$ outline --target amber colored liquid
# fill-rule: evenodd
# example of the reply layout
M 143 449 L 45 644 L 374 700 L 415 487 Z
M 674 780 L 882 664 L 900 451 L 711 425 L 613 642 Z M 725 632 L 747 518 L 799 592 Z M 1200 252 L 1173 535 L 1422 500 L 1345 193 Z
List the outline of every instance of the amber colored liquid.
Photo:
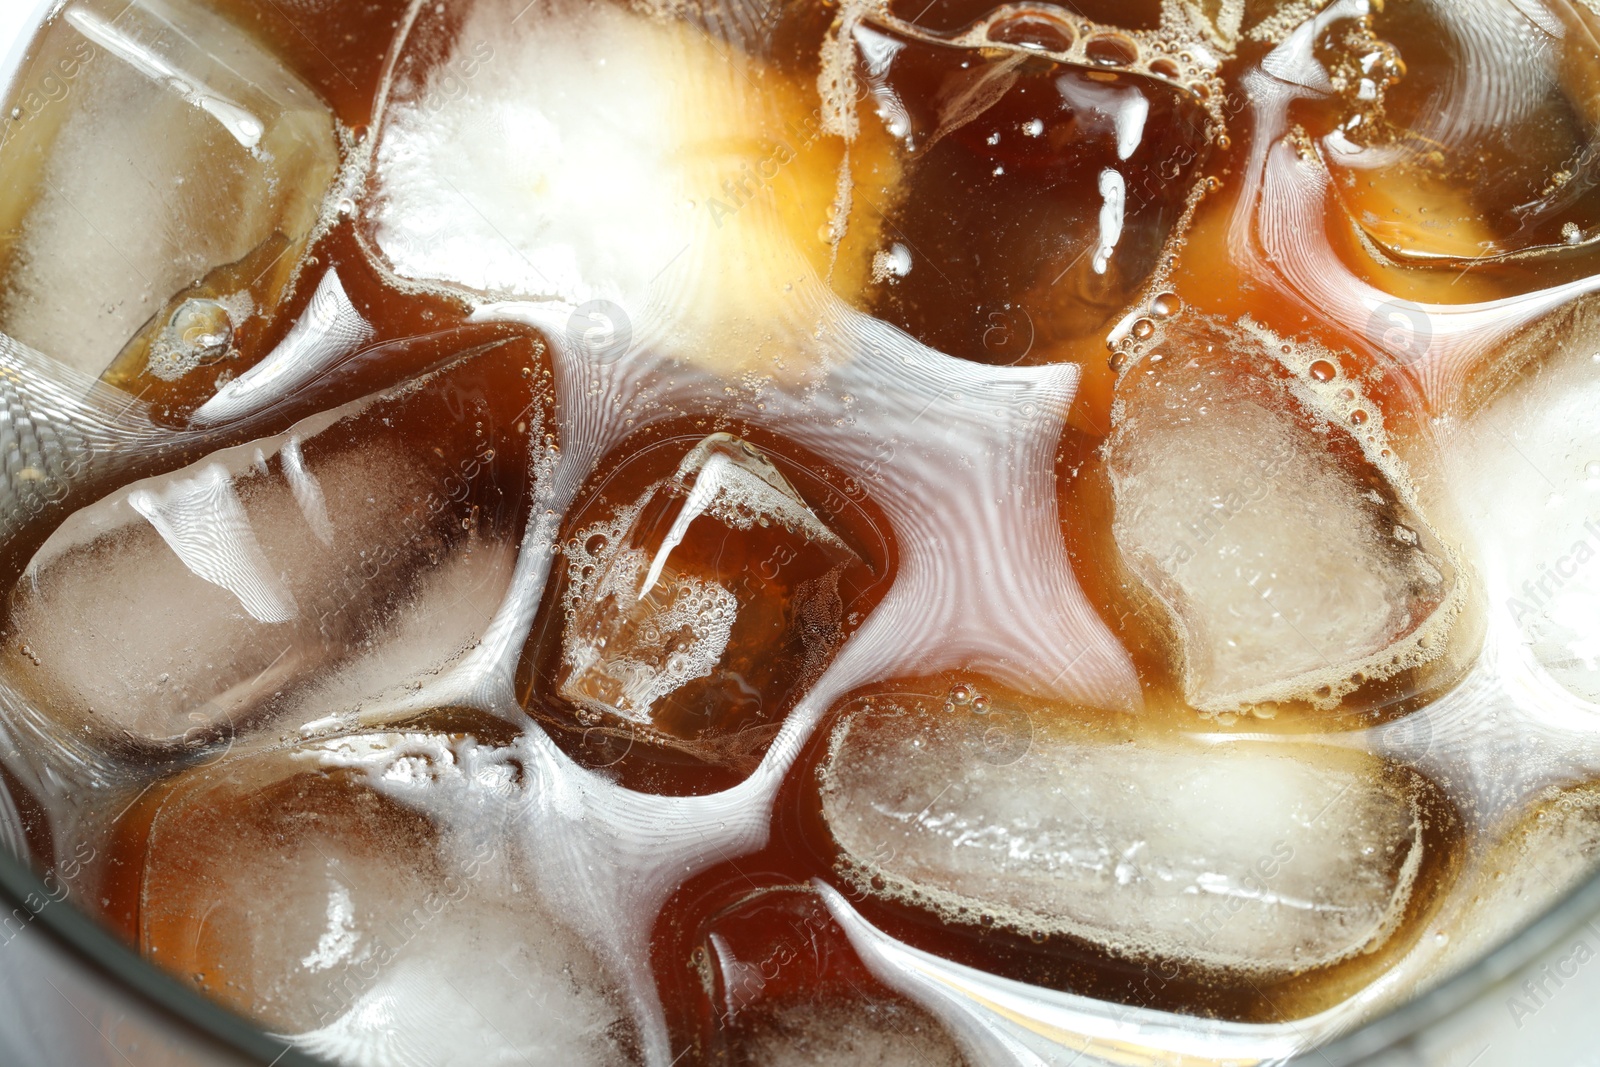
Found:
M 704 871 L 675 892 L 657 921 L 652 952 L 677 1045 L 693 1050 L 691 1062 L 737 1062 L 738 1025 L 724 1026 L 726 1010 L 705 983 L 705 931 L 727 921 L 744 933 L 758 962 L 774 953 L 805 954 L 806 967 L 783 966 L 778 1001 L 885 996 L 803 887 L 835 876 L 835 860 L 809 769 L 822 755 L 831 722 L 824 722 L 779 796 L 772 839 L 762 852 Z M 1114 380 L 1102 334 L 1113 307 L 1067 334 L 1042 339 L 1025 354 L 984 348 L 993 313 L 1007 312 L 1007 294 L 980 296 L 970 330 L 931 325 L 930 310 L 993 274 L 991 259 L 1004 250 L 974 244 L 975 233 L 896 217 L 890 225 L 949 271 L 923 273 L 874 312 L 968 358 L 996 364 L 1074 360 L 1085 372 L 1058 461 L 1064 532 L 1078 580 L 1136 663 L 1156 732 L 1196 727 L 1180 696 L 1172 650 L 1159 618 L 1135 596 L 1110 539 L 1111 498 L 1098 450 L 1111 429 Z M 1092 945 L 1057 937 L 1041 943 L 1000 930 L 947 926 L 897 905 L 858 900 L 864 915 L 897 938 L 994 973 L 1110 1001 L 1256 1023 L 1299 1018 L 1334 1004 L 1371 981 L 1412 940 L 1451 876 L 1462 828 L 1449 803 L 1411 771 L 1413 778 L 1429 817 L 1430 857 L 1400 928 L 1386 951 L 1263 987 L 1247 979 L 1112 958 Z M 289 297 L 272 314 L 249 360 L 263 357 L 303 311 L 324 268 L 336 268 L 355 307 L 404 359 L 378 363 L 343 389 L 352 397 L 393 384 L 404 372 L 489 341 L 534 338 L 513 326 L 468 326 L 464 303 L 399 290 L 384 279 L 346 219 L 316 244 Z M 689 416 L 631 440 L 601 463 L 562 529 L 562 541 L 585 524 L 585 499 L 632 500 L 663 475 L 662 462 L 634 462 L 655 448 L 670 451 L 718 430 L 745 435 L 772 454 L 810 504 L 867 564 L 850 579 L 857 612 L 870 610 L 893 572 L 898 547 L 871 502 L 825 465 L 770 435 L 713 418 Z M 406 0 L 373 0 L 297 5 L 261 0 L 213 0 L 277 52 L 330 103 L 346 128 L 367 131 L 389 47 L 408 7 Z M 1203 172 L 1218 182 L 1198 207 L 1186 244 L 1175 253 L 1153 238 L 1148 259 L 1167 264 L 1165 285 L 1218 317 L 1250 316 L 1271 328 L 1345 349 L 1358 325 L 1317 320 L 1229 274 L 1222 244 L 1250 131 L 1234 129 L 1229 147 L 1207 146 Z M 256 1009 L 181 941 L 170 907 L 150 911 L 156 888 L 182 896 L 185 862 L 150 853 L 149 827 L 169 788 L 162 785 L 128 815 L 95 898 L 107 896 L 106 918 L 153 958 L 184 976 L 209 974 L 198 986 L 248 1013 Z M 566 711 L 537 704 L 553 664 L 534 655 L 517 681 L 529 713 L 574 759 L 646 792 L 708 793 L 734 784 L 750 767 L 700 762 L 671 748 L 577 725 Z M 1488 263 L 1455 284 L 1432 269 L 1370 263 L 1344 227 L 1329 223 L 1324 240 L 1394 290 L 1417 299 L 1484 299 L 1563 281 L 1585 266 L 1567 261 Z M 944 146 L 949 158 L 924 181 L 931 202 L 966 203 L 985 194 L 985 169 L 1005 161 L 1016 166 L 993 217 L 969 220 L 986 234 L 1007 233 L 1008 212 L 1030 195 L 1053 196 L 1076 179 L 1014 158 L 988 157 L 981 138 L 963 138 Z M 1360 726 L 1412 707 L 1407 678 L 1356 693 L 1344 708 L 1319 720 L 1283 718 L 1267 727 L 1280 732 Z M 176 383 L 124 382 L 175 429 L 210 395 L 220 369 L 202 369 Z M 814 73 L 817 38 L 829 19 L 820 3 L 780 18 L 777 39 L 794 51 L 777 59 L 794 70 Z M 1398 377 L 1381 377 L 1371 387 L 1398 438 L 1417 431 L 1417 399 Z M 930 30 L 959 28 L 992 5 L 938 0 L 919 16 Z M 1086 14 L 1131 27 L 1155 24 L 1159 5 L 1084 2 Z M 550 592 L 529 642 L 534 647 L 561 623 Z M 763 946 L 759 916 L 778 914 L 794 935 Z M 1001 278 L 1019 297 L 1038 288 L 1034 279 Z M 1154 123 L 1188 121 L 1176 110 L 1153 115 Z M 450 729 L 450 715 L 412 727 Z M 377 832 L 352 816 L 349 833 Z M 1247 44 L 1235 67 L 1259 60 Z M 1172 221 L 1166 209 L 1150 225 Z

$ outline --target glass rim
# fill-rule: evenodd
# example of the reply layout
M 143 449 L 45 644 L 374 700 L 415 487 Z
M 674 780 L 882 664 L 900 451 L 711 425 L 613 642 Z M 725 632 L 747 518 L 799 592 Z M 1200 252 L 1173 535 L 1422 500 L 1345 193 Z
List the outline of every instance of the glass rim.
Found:
M 25 916 L 23 933 L 36 930 L 51 943 L 51 951 L 64 954 L 154 1014 L 249 1060 L 271 1067 L 331 1067 L 285 1040 L 271 1036 L 263 1028 L 199 993 L 146 959 L 114 933 L 78 907 L 69 895 L 58 900 L 38 872 L 7 849 L 0 848 L 0 907 Z M 29 906 L 29 901 L 45 901 L 42 907 Z

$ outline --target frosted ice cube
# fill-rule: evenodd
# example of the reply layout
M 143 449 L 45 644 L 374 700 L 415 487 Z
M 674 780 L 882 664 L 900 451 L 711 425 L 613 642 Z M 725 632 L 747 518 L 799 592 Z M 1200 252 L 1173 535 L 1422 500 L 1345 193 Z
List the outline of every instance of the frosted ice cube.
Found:
M 1508 369 L 1523 371 L 1461 423 L 1442 450 L 1454 497 L 1467 529 L 1473 562 L 1481 572 L 1495 633 L 1573 695 L 1592 704 L 1600 704 L 1600 522 L 1594 503 L 1600 491 L 1600 434 L 1591 415 L 1600 398 L 1600 365 L 1595 358 L 1595 317 L 1592 308 L 1536 328 L 1503 351 Z
M 632 336 L 672 343 L 689 358 L 725 369 L 769 368 L 791 350 L 759 340 L 815 327 L 815 305 L 829 284 L 850 293 L 866 282 L 881 220 L 866 202 L 886 203 L 894 173 L 881 138 L 863 137 L 850 149 L 850 181 L 841 181 L 844 140 L 824 133 L 812 85 L 685 21 L 628 11 L 622 4 L 493 0 L 475 5 L 464 20 L 426 8 L 401 61 L 396 94 L 380 134 L 371 218 L 376 245 L 400 274 L 486 293 L 549 301 L 578 308 L 598 299 L 618 304 L 632 320 Z M 457 91 L 455 72 L 465 64 L 478 73 Z M 493 61 L 481 57 L 483 43 L 492 41 Z
M 963 1067 L 967 1062 L 953 1041 L 933 1019 L 920 1010 L 891 1001 L 873 1002 L 860 1001 L 841 1005 L 808 1005 L 775 1012 L 753 1028 L 745 1043 L 729 1056 L 727 1063 L 751 1067 L 821 1067 L 846 1063 L 863 1067 Z
M 1336 357 L 1189 317 L 1151 342 L 1153 351 L 1118 383 L 1119 418 L 1106 450 L 1116 509 L 1113 535 L 1125 561 L 1170 615 L 1181 646 L 1187 701 L 1205 712 L 1229 712 L 1259 702 L 1297 700 L 1329 704 L 1367 680 L 1385 678 L 1440 655 L 1460 600 L 1453 559 L 1416 507 L 1410 484 L 1382 434 L 1380 408 L 1360 395 L 1358 384 L 1342 377 Z
M 535 636 L 529 651 L 548 680 L 541 694 L 569 707 L 578 723 L 700 752 L 714 760 L 753 765 L 789 707 L 830 661 L 846 632 L 846 575 L 862 567 L 860 557 L 823 522 L 767 456 L 746 441 L 718 433 L 694 445 L 671 473 L 595 522 L 604 500 L 589 503 L 569 525 L 566 575 L 554 594 L 560 643 Z M 628 486 L 641 467 L 634 462 L 607 483 Z
M 606 1064 L 627 1062 L 630 1027 L 609 978 L 588 947 L 540 905 L 501 825 L 468 841 L 460 827 L 425 810 L 430 800 L 449 806 L 467 796 L 481 807 L 504 793 L 507 781 L 465 780 L 463 758 L 482 743 L 463 735 L 385 734 L 264 752 L 239 751 L 222 762 L 178 775 L 152 790 L 126 817 L 118 858 L 134 872 L 132 888 L 112 893 L 111 917 L 133 932 L 142 952 L 183 980 L 313 1051 L 350 1065 L 413 1062 L 460 1064 L 543 1062 Z M 361 766 L 350 766 L 353 749 L 362 753 Z M 386 792 L 403 784 L 406 800 Z
M 51 22 L 15 98 L 20 116 L 7 125 L 0 174 L 0 230 L 13 238 L 0 248 L 0 330 L 91 375 L 98 376 L 128 347 L 118 371 L 125 384 L 143 375 L 174 377 L 227 354 L 241 331 L 258 328 L 292 276 L 339 162 L 331 113 L 309 88 L 241 29 L 192 0 L 73 0 Z
M 1484 857 L 1463 883 L 1457 918 L 1446 926 L 1451 931 L 1448 946 L 1430 966 L 1431 974 L 1447 974 L 1472 963 L 1519 932 L 1529 920 L 1542 914 L 1593 875 L 1600 860 L 1600 790 L 1594 782 L 1564 789 L 1549 788 L 1523 811 L 1490 828 Z
M 1419 877 L 1448 858 L 1450 812 L 1423 778 L 1352 751 L 1308 744 L 1132 739 L 1078 732 L 1068 741 L 1050 727 L 1051 709 L 1033 709 L 1039 729 L 1023 757 L 1003 764 L 974 756 L 969 726 L 1015 698 L 971 682 L 972 701 L 947 708 L 936 698 L 887 694 L 841 719 L 822 769 L 822 813 L 842 856 L 842 871 L 860 893 L 933 910 L 951 923 L 1006 928 L 1041 939 L 1061 935 L 1119 959 L 1160 963 L 1162 976 L 1210 974 L 1213 988 L 1285 981 L 1358 958 L 1378 967 L 1417 912 Z
M 528 450 L 548 413 L 524 348 L 505 346 L 480 352 L 433 376 L 304 421 L 286 434 L 218 452 L 182 471 L 137 483 L 75 513 L 40 550 L 7 604 L 3 668 L 6 678 L 66 728 L 118 744 L 166 747 L 212 740 L 246 719 L 280 711 L 299 690 L 333 683 L 327 671 L 399 638 L 415 625 L 412 614 L 437 615 L 435 652 L 411 664 L 422 671 L 473 642 L 494 613 L 476 584 L 506 581 L 527 508 Z M 451 608 L 463 598 L 481 617 L 469 621 Z M 447 574 L 465 588 L 441 592 L 434 579 Z

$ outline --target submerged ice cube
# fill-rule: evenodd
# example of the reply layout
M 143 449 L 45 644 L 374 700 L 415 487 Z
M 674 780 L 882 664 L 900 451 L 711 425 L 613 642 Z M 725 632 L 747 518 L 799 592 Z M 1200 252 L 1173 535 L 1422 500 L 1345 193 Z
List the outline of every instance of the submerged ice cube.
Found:
M 744 1067 L 795 1067 L 846 1063 L 866 1067 L 960 1067 L 965 1061 L 948 1031 L 921 1009 L 882 986 L 861 963 L 819 895 L 812 888 L 780 885 L 753 889 L 741 881 L 747 895 L 710 915 L 699 931 L 689 961 L 710 1001 L 695 1012 L 708 1024 L 698 1040 L 709 1061 Z
M 168 379 L 227 356 L 241 335 L 260 327 L 293 275 L 339 161 L 332 116 L 306 85 L 241 29 L 194 0 L 73 0 L 52 20 L 18 89 L 16 113 L 6 127 L 0 166 L 0 251 L 0 330 L 92 376 L 102 375 L 122 353 L 115 377 L 127 387 L 146 374 Z
M 1329 108 L 1313 129 L 1347 214 L 1377 248 L 1405 263 L 1479 263 L 1485 259 L 1591 243 L 1600 238 L 1600 110 L 1594 102 L 1600 79 L 1600 16 L 1581 1 L 1531 5 L 1502 0 L 1429 0 L 1397 5 L 1328 22 L 1317 43 L 1316 57 L 1326 71 Z M 1403 57 L 1393 41 L 1431 41 L 1429 49 L 1410 47 Z
M 830 662 L 848 627 L 846 598 L 865 567 L 859 556 L 827 526 L 767 455 L 748 442 L 720 432 L 695 444 L 668 477 L 653 481 L 635 499 L 610 501 L 606 492 L 568 524 L 566 572 L 546 610 L 547 622 L 530 643 L 525 670 L 538 672 L 533 708 L 565 707 L 576 724 L 683 750 L 748 769 L 774 734 L 786 711 Z M 606 485 L 635 486 L 640 472 L 666 455 L 658 448 L 627 466 Z
M 1007 4 L 953 33 L 936 34 L 890 16 L 854 24 L 853 39 L 863 91 L 861 123 L 879 123 L 903 150 L 906 193 L 897 203 L 883 206 L 888 225 L 875 265 L 870 309 L 934 348 L 967 358 L 1003 364 L 1061 358 L 1055 346 L 1107 330 L 1146 287 L 1198 193 L 1197 184 L 1218 128 L 1199 95 L 1209 72 L 1193 64 L 1193 57 L 1154 52 L 1149 42 L 1052 5 L 1019 10 Z
M 1594 875 L 1600 860 L 1600 786 L 1593 782 L 1565 788 L 1548 788 L 1526 809 L 1490 828 L 1485 854 L 1465 881 L 1459 904 L 1462 916 L 1453 922 L 1450 942 L 1431 969 L 1435 974 L 1449 974 L 1472 963 L 1512 938 L 1532 918 L 1543 914 Z
M 473 645 L 500 599 L 476 589 L 481 579 L 504 584 L 526 514 L 530 442 L 541 439 L 548 410 L 534 354 L 521 342 L 489 346 L 428 377 L 308 419 L 283 435 L 221 451 L 179 472 L 135 483 L 72 515 L 40 550 L 7 602 L 0 667 L 6 679 L 63 727 L 117 745 L 163 748 L 213 741 L 246 721 L 279 711 L 303 688 L 330 684 L 328 671 L 415 629 L 414 613 L 426 612 L 434 640 L 408 667 L 424 673 Z M 446 576 L 457 588 L 438 591 L 437 577 Z
M 453 1064 L 552 1062 L 601 1065 L 627 1062 L 630 1026 L 612 980 L 589 948 L 539 902 L 509 838 L 511 805 L 478 834 L 457 824 L 462 804 L 480 821 L 515 789 L 515 764 L 498 760 L 484 741 L 460 733 L 374 734 L 267 751 L 239 750 L 222 761 L 181 773 L 151 789 L 120 821 L 109 868 L 118 872 L 90 898 L 107 900 L 106 914 L 153 961 L 210 996 L 335 1062 L 354 1065 L 418 1062 Z
M 1429 872 L 1451 863 L 1451 813 L 1424 778 L 1351 750 L 1313 744 L 1135 738 L 1080 731 L 1065 735 L 1045 709 L 1034 709 L 1036 730 L 1021 756 L 1003 761 L 980 758 L 971 745 L 971 722 L 1000 713 L 1017 699 L 973 681 L 960 686 L 972 699 L 952 706 L 934 697 L 889 692 L 847 710 L 836 727 L 821 772 L 822 813 L 840 856 L 840 871 L 860 894 L 931 911 L 955 926 L 1012 930 L 1039 943 L 1064 937 L 1063 953 L 1080 944 L 1112 960 L 1151 964 L 1171 982 L 1199 982 L 1206 1000 L 1226 990 L 1274 989 L 1295 981 L 1295 1012 L 1326 997 L 1303 980 L 1318 971 L 1345 988 L 1361 984 L 1337 965 L 1357 960 L 1369 976 L 1407 942 Z
M 1406 476 L 1384 442 L 1380 410 L 1341 375 L 1337 358 L 1189 316 L 1151 341 L 1151 352 L 1118 383 L 1119 415 L 1105 452 L 1115 506 L 1114 537 L 1124 561 L 1169 616 L 1180 646 L 1185 697 L 1197 710 L 1224 713 L 1264 702 L 1307 700 L 1326 705 L 1368 681 L 1381 679 L 1439 657 L 1462 596 L 1451 554 L 1418 511 Z

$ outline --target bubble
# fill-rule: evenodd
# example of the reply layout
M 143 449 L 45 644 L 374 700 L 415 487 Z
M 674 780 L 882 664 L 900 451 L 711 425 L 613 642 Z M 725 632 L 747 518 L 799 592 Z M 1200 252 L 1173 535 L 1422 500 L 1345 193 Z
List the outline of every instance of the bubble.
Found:
M 1111 67 L 1128 66 L 1136 62 L 1138 58 L 1138 49 L 1136 44 L 1129 38 L 1116 34 L 1108 34 L 1092 38 L 1085 45 L 1084 53 L 1087 59 L 1095 65 Z
M 1312 362 L 1309 368 L 1309 372 L 1314 379 L 1320 382 L 1327 382 L 1333 380 L 1338 375 L 1338 368 L 1330 361 L 1320 359 Z
M 1176 293 L 1168 292 L 1163 292 L 1154 297 L 1150 306 L 1150 313 L 1155 317 L 1161 319 L 1169 318 L 1179 312 L 1183 306 L 1183 301 Z
M 998 20 L 987 28 L 987 36 L 990 41 L 1013 45 L 1034 50 L 1059 53 L 1070 51 L 1076 40 L 1076 32 L 1070 25 L 1042 13 L 1027 13 Z
M 170 327 L 184 346 L 197 355 L 202 362 L 219 358 L 225 354 L 232 339 L 233 329 L 231 319 L 226 309 L 219 303 L 209 300 L 188 300 L 177 309 L 170 321 Z
M 954 704 L 964 706 L 968 704 L 972 701 L 974 694 L 970 686 L 963 684 L 958 684 L 951 689 L 950 694 L 950 699 Z
M 1368 421 L 1369 415 L 1363 410 L 1357 410 L 1352 412 L 1349 418 L 1351 423 L 1357 426 L 1363 425 Z
M 1133 323 L 1131 329 L 1132 335 L 1139 340 L 1145 340 L 1154 335 L 1156 327 L 1152 319 L 1140 318 Z

